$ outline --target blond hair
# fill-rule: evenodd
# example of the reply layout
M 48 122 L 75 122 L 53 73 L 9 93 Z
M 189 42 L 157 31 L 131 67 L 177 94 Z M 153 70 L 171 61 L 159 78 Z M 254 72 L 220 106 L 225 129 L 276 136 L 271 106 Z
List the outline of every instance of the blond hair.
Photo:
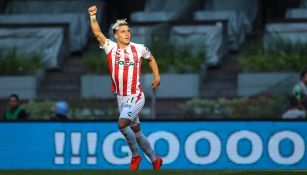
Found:
M 118 19 L 118 21 L 117 19 L 115 23 L 112 27 L 113 33 L 115 33 L 118 29 L 120 26 L 126 26 L 124 25 L 129 26 L 127 22 L 126 23 L 126 19 Z

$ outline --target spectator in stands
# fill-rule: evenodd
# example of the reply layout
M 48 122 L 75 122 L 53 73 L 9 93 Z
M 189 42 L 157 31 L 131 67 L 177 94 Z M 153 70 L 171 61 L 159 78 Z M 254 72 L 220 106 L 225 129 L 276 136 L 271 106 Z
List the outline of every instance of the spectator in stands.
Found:
M 301 72 L 300 77 L 300 82 L 296 85 L 294 87 L 292 92 L 294 96 L 299 102 L 299 104 L 303 107 L 305 108 L 303 109 L 307 109 L 307 97 L 306 99 L 307 95 L 307 70 L 305 70 Z
M 67 119 L 69 110 L 69 106 L 67 102 L 63 101 L 60 101 L 56 103 L 54 108 L 54 112 L 56 116 L 56 120 L 63 120 Z
M 18 96 L 19 95 L 13 94 L 8 98 L 8 106 L 5 110 L 3 114 L 3 119 L 6 120 L 24 120 L 28 118 L 28 115 L 25 110 L 20 103 L 20 100 Z
M 295 97 L 290 97 L 289 101 L 290 105 L 289 109 L 282 115 L 283 120 L 284 119 L 302 119 L 306 118 L 306 114 L 304 110 L 302 110 L 299 104 L 299 102 L 297 98 Z

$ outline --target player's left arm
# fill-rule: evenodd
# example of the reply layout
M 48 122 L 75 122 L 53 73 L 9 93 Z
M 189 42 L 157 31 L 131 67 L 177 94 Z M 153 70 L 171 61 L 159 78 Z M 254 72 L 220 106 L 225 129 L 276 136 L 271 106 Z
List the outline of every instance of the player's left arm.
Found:
M 154 76 L 154 80 L 152 82 L 151 86 L 153 89 L 157 89 L 155 88 L 159 87 L 160 83 L 160 76 L 158 66 L 156 61 L 153 55 L 151 54 L 149 59 L 148 60 L 149 65 L 152 71 Z

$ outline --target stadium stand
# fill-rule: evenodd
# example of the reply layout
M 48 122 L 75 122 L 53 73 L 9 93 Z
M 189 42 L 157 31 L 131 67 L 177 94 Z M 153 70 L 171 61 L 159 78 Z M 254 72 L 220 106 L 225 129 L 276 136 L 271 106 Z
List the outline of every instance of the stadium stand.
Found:
M 55 48 L 61 45 L 69 45 L 62 48 L 62 51 L 67 53 L 57 53 L 60 49 L 49 49 L 49 51 L 44 51 L 44 60 L 49 60 L 46 62 L 46 68 L 57 68 L 59 62 L 54 60 L 60 60 L 68 56 L 70 52 L 80 52 L 86 46 L 89 33 L 89 28 L 87 14 L 87 7 L 93 2 L 83 1 L 64 1 L 66 0 L 58 1 L 26 1 L 14 0 L 8 2 L 5 10 L 5 14 L 0 15 L 0 25 L 3 26 L 19 28 L 18 32 L 22 35 L 23 31 L 27 33 L 27 30 L 21 30 L 22 27 L 27 26 L 27 28 L 32 27 L 42 35 L 45 30 L 40 30 L 37 26 L 52 28 L 52 27 L 59 28 L 64 28 L 65 25 L 68 29 L 68 33 L 64 31 L 67 29 L 61 29 L 62 33 L 55 35 L 54 32 L 52 38 L 66 38 L 70 41 L 68 43 L 55 39 L 49 40 L 49 44 L 50 48 Z M 32 49 L 27 49 L 19 46 L 23 45 L 27 45 L 30 39 L 24 38 L 18 40 L 19 45 L 15 42 L 8 43 L 1 40 L 1 45 L 16 47 L 18 51 L 32 51 L 40 50 L 41 45 L 38 41 L 37 44 L 33 43 L 31 46 Z M 101 0 L 97 0 L 92 3 L 103 4 Z M 98 19 L 101 19 L 101 13 L 98 14 Z M 51 34 L 45 33 L 46 37 Z M 64 6 L 66 8 L 58 8 Z M 45 55 L 49 53 L 51 55 Z
M 157 24 L 162 22 L 165 23 L 173 21 L 181 21 L 190 19 L 192 12 L 200 1 L 198 0 L 183 0 L 177 1 L 180 3 L 175 3 L 171 0 L 150 0 L 146 1 L 144 11 L 133 12 L 130 18 L 132 23 L 145 23 L 156 22 L 155 26 L 151 25 L 143 25 L 137 24 L 139 25 L 132 28 L 134 36 L 134 41 L 142 43 L 150 43 L 153 35 L 168 35 L 170 30 L 166 25 Z
M 153 36 L 161 35 L 164 36 L 169 36 L 172 42 L 177 43 L 176 41 L 188 39 L 188 43 L 193 43 L 199 46 L 206 54 L 206 58 L 208 66 L 213 66 L 219 64 L 224 55 L 228 52 L 227 48 L 227 44 L 224 43 L 225 37 L 222 27 L 219 27 L 218 21 L 210 19 L 199 21 L 193 21 L 193 12 L 198 9 L 196 7 L 204 2 L 198 0 L 188 1 L 183 0 L 178 3 L 174 3 L 170 0 L 166 1 L 146 1 L 144 12 L 135 12 L 131 14 L 131 21 L 137 24 L 132 29 L 135 41 L 149 44 Z M 189 24 L 183 24 L 183 21 L 189 21 Z M 153 25 L 144 25 L 144 23 L 151 23 Z M 210 49 L 205 47 L 211 45 Z M 151 22 L 156 22 L 156 25 L 155 25 Z M 179 41 L 178 43 L 179 47 L 181 45 Z M 202 36 L 200 40 L 199 36 Z
M 176 2 L 178 3 L 174 3 L 174 1 L 170 0 L 147 0 L 145 6 L 145 8 L 143 12 L 135 12 L 131 14 L 131 21 L 135 22 L 139 22 L 168 21 L 188 20 L 191 16 L 192 13 L 195 8 L 196 5 L 200 3 L 200 1 L 198 0 L 181 0 Z
M 276 42 L 280 40 L 287 42 L 289 41 L 295 43 L 295 42 L 299 42 L 306 43 L 307 41 L 307 32 L 306 28 L 307 26 L 307 20 L 306 22 L 296 23 L 288 23 L 290 22 L 284 23 L 270 23 L 266 25 L 265 33 L 263 41 L 264 43 L 265 48 L 269 48 L 271 46 L 276 46 Z
M 243 24 L 244 23 L 247 29 L 246 29 L 249 33 L 252 32 L 253 28 L 253 26 L 252 26 L 257 17 L 259 8 L 259 1 L 257 0 L 229 0 L 225 1 L 221 0 L 206 0 L 205 3 L 204 10 L 215 11 L 221 11 L 225 10 L 227 11 L 231 10 L 232 11 L 236 11 L 242 13 L 242 17 L 244 18 Z
M 0 18 L 0 24 L 8 24 L 6 25 L 15 24 L 40 25 L 52 24 L 55 25 L 60 23 L 61 24 L 67 24 L 67 25 L 69 29 L 69 37 L 68 35 L 69 41 L 69 48 L 68 52 L 77 52 L 82 50 L 86 45 L 88 37 L 89 31 L 87 15 L 83 14 L 71 13 L 66 13 L 64 14 L 39 14 L 41 15 L 33 14 L 17 14 L 1 15 Z
M 233 11 L 220 11 L 216 12 L 210 11 L 197 11 L 194 16 L 195 20 L 226 20 L 229 22 L 228 29 L 228 39 L 229 49 L 232 50 L 237 51 L 244 41 L 246 32 L 245 27 L 243 23 L 243 18 L 241 14 L 237 12 Z
M 187 47 L 191 49 L 195 53 L 202 51 L 206 54 L 206 64 L 209 66 L 216 65 L 220 64 L 222 57 L 228 52 L 227 47 L 227 43 L 224 42 L 223 27 L 223 23 L 219 23 L 212 25 L 184 26 L 177 25 L 171 28 L 170 36 L 170 40 L 177 45 L 183 47 Z
M 297 9 L 287 9 L 286 14 L 287 15 L 285 15 L 287 19 L 306 19 L 307 17 L 307 9 L 305 8 L 301 8 Z
M 0 32 L 1 41 L 0 44 L 0 48 L 14 47 L 17 49 L 22 48 L 22 53 L 34 53 L 38 51 L 42 54 L 43 61 L 47 68 L 52 68 L 57 67 L 59 62 L 64 58 L 64 53 L 65 47 L 64 43 L 63 28 L 50 27 L 40 28 L 41 27 L 33 28 L 9 28 L 1 27 Z
M 239 4 L 238 1 L 218 1 L 213 0 L 211 1 L 205 1 L 204 5 L 204 9 L 202 11 L 198 11 L 194 13 L 194 19 L 199 21 L 202 20 L 228 20 L 228 35 L 229 49 L 231 50 L 238 51 L 239 48 L 245 40 L 245 34 L 252 31 L 252 24 L 256 17 L 257 13 L 257 2 L 259 2 L 255 0 L 243 1 L 241 0 Z M 248 7 L 254 7 L 252 8 L 246 8 Z M 247 11 L 246 9 L 252 9 Z
M 306 3 L 307 1 L 302 0 L 301 3 L 301 7 L 299 8 L 288 8 L 285 13 L 285 19 L 282 20 L 272 21 L 266 24 L 265 28 L 264 43 L 265 48 L 269 48 L 276 40 L 282 40 L 286 42 L 299 43 L 306 43 L 307 41 L 307 33 L 306 29 L 307 25 L 307 14 Z
M 305 0 L 301 0 L 301 2 L 300 7 L 303 8 L 307 8 L 307 1 Z
M 87 14 L 87 10 L 90 5 L 95 4 L 100 5 L 98 6 L 103 6 L 103 0 L 94 0 L 90 2 L 89 1 L 69 0 L 48 1 L 32 0 L 22 1 L 24 0 L 12 0 L 8 2 L 5 12 L 7 14 L 55 14 L 72 13 L 76 13 Z M 98 12 L 98 17 L 101 17 L 101 12 Z M 58 7 L 63 7 L 61 8 Z

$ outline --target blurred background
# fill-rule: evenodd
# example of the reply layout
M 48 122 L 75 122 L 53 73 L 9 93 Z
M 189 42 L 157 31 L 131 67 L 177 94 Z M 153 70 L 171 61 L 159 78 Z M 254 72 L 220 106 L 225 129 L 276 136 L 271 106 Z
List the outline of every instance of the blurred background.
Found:
M 307 66 L 307 0 L 301 0 L 147 0 L 94 0 L 90 1 L 72 0 L 43 1 L 33 0 L 0 0 L 0 111 L 3 120 L 117 120 L 118 114 L 116 99 L 111 92 L 111 83 L 104 51 L 100 49 L 96 40 L 91 33 L 87 9 L 92 5 L 99 6 L 97 18 L 105 35 L 114 40 L 110 26 L 119 18 L 126 18 L 131 25 L 132 41 L 145 44 L 155 56 L 159 66 L 161 77 L 161 86 L 155 93 L 148 86 L 152 80 L 152 75 L 146 61 L 143 62 L 142 78 L 146 101 L 142 114 L 142 119 L 153 120 L 167 120 L 242 119 L 246 120 L 305 119 L 305 101 L 307 78 L 306 70 Z M 9 114 L 8 109 L 15 110 L 20 108 L 21 115 Z

